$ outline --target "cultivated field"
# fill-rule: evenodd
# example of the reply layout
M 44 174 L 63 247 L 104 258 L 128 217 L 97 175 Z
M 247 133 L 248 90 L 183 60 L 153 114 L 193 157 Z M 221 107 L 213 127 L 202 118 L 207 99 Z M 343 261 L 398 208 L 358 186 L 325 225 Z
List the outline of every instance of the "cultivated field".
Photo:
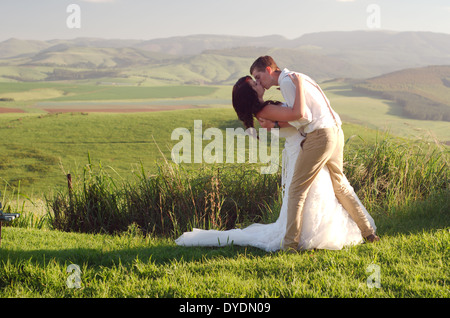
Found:
M 170 149 L 175 142 L 170 140 L 170 134 L 175 128 L 182 127 L 193 129 L 193 120 L 204 120 L 203 130 L 209 127 L 241 127 L 231 106 L 231 86 L 210 86 L 134 87 L 72 83 L 0 83 L 0 97 L 14 100 L 0 102 L 0 138 L 2 142 L 0 151 L 2 180 L 12 187 L 20 186 L 23 191 L 29 194 L 37 195 L 64 184 L 62 171 L 73 171 L 85 163 L 88 152 L 93 159 L 112 166 L 121 174 L 127 175 L 133 166 L 143 163 L 149 170 L 161 158 L 156 143 L 170 159 Z M 365 96 L 352 90 L 350 84 L 336 81 L 322 84 L 334 107 L 346 123 L 358 124 L 350 132 L 364 137 L 366 128 L 382 131 L 388 131 L 394 135 L 414 139 L 437 140 L 444 142 L 450 140 L 450 130 L 447 122 L 407 119 L 399 116 L 398 105 L 391 101 Z M 279 91 L 272 89 L 266 93 L 266 98 L 283 100 Z

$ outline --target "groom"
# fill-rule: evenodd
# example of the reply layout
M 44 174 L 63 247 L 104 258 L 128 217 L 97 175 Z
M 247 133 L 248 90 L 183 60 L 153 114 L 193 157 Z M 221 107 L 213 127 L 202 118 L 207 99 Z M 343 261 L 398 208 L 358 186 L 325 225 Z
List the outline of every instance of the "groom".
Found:
M 341 127 L 341 121 L 339 116 L 331 107 L 327 98 L 319 86 L 307 76 L 303 75 L 305 100 L 307 109 L 307 124 L 295 127 L 307 135 L 302 145 L 302 149 L 297 160 L 289 191 L 286 232 L 283 245 L 285 250 L 298 250 L 301 234 L 303 209 L 307 194 L 318 172 L 327 164 L 336 197 L 358 226 L 364 239 L 368 242 L 373 242 L 379 240 L 364 213 L 362 208 L 353 195 L 349 184 L 345 182 L 343 170 L 343 159 L 344 137 Z M 255 79 L 257 83 L 268 89 L 273 86 L 279 86 L 282 94 L 289 107 L 294 105 L 295 98 L 295 86 L 289 76 L 290 71 L 286 69 L 280 70 L 271 56 L 262 56 L 257 59 L 250 68 L 250 72 Z M 274 128 L 278 123 L 266 122 L 265 128 Z

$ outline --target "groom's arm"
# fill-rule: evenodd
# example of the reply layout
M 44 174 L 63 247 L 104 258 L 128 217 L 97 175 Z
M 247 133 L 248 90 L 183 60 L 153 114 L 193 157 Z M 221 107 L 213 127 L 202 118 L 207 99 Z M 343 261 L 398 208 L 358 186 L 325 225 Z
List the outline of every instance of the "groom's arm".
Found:
M 303 88 L 303 80 L 300 74 L 293 73 L 288 75 L 291 81 L 294 86 L 295 96 L 293 105 L 290 107 L 281 107 L 277 105 L 268 104 L 261 109 L 255 116 L 259 118 L 269 119 L 272 121 L 287 122 L 298 129 L 302 126 L 307 124 L 312 121 L 310 120 L 311 116 L 308 115 L 312 114 L 306 106 L 305 96 L 305 92 Z
M 296 87 L 292 80 L 291 80 L 288 75 L 281 80 L 280 85 L 280 90 L 284 99 L 285 100 L 287 105 L 292 108 L 295 102 L 296 92 Z
M 285 100 L 287 105 L 292 108 L 294 106 L 296 99 L 297 87 L 289 76 L 287 76 L 280 80 L 280 90 Z M 305 111 L 302 117 L 297 120 L 295 127 L 298 128 L 305 125 L 310 123 L 312 119 L 311 111 L 308 106 L 305 99 L 304 102 Z M 307 85 L 305 82 L 303 86 Z

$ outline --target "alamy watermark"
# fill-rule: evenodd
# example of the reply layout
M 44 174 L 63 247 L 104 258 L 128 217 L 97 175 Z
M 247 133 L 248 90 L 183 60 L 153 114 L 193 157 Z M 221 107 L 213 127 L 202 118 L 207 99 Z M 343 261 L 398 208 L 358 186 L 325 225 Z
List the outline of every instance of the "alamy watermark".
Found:
M 260 170 L 262 174 L 273 174 L 277 172 L 279 167 L 279 140 L 278 129 L 274 129 L 270 139 L 270 146 L 268 140 L 268 130 L 261 128 L 257 131 L 254 127 L 246 130 L 242 128 L 226 128 L 225 135 L 225 152 L 224 149 L 224 135 L 222 130 L 218 128 L 208 128 L 203 131 L 203 124 L 202 120 L 194 120 L 194 127 L 193 132 L 186 128 L 177 128 L 172 131 L 171 140 L 181 140 L 172 147 L 171 155 L 172 161 L 178 164 L 183 163 L 258 163 L 267 164 Z M 211 141 L 206 145 L 203 149 L 203 141 Z M 248 159 L 245 153 L 248 145 Z
M 370 4 L 369 6 L 368 4 L 366 11 L 371 14 L 367 17 L 366 24 L 369 29 L 380 29 L 381 27 L 381 9 L 379 5 L 377 4 Z
M 67 273 L 72 273 L 72 274 L 68 276 L 66 282 L 66 286 L 71 289 L 77 289 L 81 288 L 81 271 L 79 266 L 75 264 L 72 264 L 67 267 Z
M 374 264 L 370 264 L 366 269 L 366 273 L 372 274 L 367 278 L 366 284 L 367 283 L 367 288 L 381 288 L 381 269 L 379 265 Z
M 69 29 L 80 29 L 81 27 L 81 9 L 79 5 L 77 4 L 71 4 L 67 6 L 66 11 L 66 12 L 71 14 L 66 18 L 66 24 Z

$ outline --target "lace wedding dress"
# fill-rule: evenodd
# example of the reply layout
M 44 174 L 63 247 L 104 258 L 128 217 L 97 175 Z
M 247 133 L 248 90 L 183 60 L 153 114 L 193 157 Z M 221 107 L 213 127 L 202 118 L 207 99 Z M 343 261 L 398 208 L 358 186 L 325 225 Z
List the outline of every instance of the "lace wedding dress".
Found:
M 345 246 L 358 244 L 364 242 L 359 229 L 348 213 L 336 199 L 327 167 L 325 166 L 318 174 L 310 189 L 305 203 L 302 228 L 299 249 L 327 249 L 336 250 L 341 249 Z M 225 231 L 194 229 L 190 232 L 186 232 L 176 239 L 176 244 L 183 246 L 224 246 L 228 245 L 253 246 L 270 252 L 282 249 L 283 238 L 286 230 L 288 193 L 295 163 L 300 150 L 300 143 L 304 137 L 301 136 L 297 129 L 289 127 L 280 129 L 280 137 L 286 138 L 285 147 L 282 153 L 282 170 L 283 200 L 279 217 L 275 223 L 267 224 L 253 224 L 243 229 L 234 229 Z M 364 208 L 367 217 L 373 228 L 376 229 L 373 219 Z

